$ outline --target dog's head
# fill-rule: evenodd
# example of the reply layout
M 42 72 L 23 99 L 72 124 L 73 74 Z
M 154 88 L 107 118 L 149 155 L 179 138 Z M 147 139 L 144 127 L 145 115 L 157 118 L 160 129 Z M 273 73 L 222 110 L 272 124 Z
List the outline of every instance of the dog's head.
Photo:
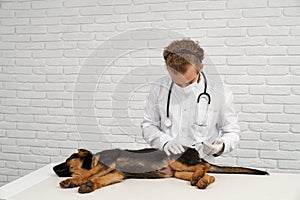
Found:
M 54 172 L 60 177 L 67 177 L 76 176 L 80 174 L 84 171 L 91 169 L 92 162 L 93 158 L 93 154 L 89 151 L 84 149 L 78 149 L 78 153 L 75 153 L 70 156 L 66 161 L 53 167 Z

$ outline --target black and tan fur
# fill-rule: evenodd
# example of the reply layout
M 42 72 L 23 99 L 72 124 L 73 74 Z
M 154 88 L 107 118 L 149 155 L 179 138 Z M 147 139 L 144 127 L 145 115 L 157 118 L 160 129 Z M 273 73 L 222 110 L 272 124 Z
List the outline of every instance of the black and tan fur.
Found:
M 204 189 L 210 184 L 214 182 L 215 178 L 207 173 L 251 174 L 258 175 L 267 175 L 267 172 L 258 170 L 238 167 L 222 167 L 210 164 L 204 160 L 200 158 L 198 152 L 194 149 L 190 148 L 186 148 L 186 151 L 181 156 L 168 156 L 162 151 L 155 149 L 127 150 L 114 149 L 110 150 L 106 150 L 93 155 L 89 150 L 79 149 L 77 153 L 72 154 L 66 161 L 52 168 L 59 177 L 73 177 L 60 182 L 60 186 L 63 188 L 68 188 L 79 187 L 79 193 L 86 193 L 91 192 L 99 188 L 115 183 L 120 182 L 124 179 L 133 178 L 163 178 L 174 177 L 176 178 L 190 181 L 191 185 L 196 186 L 200 189 Z

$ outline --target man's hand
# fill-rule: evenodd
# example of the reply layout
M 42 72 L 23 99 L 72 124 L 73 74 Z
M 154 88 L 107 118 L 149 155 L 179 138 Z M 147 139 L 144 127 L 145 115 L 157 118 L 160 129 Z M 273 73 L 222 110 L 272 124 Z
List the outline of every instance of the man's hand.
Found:
M 208 155 L 211 156 L 211 155 L 216 156 L 217 156 L 221 155 L 224 150 L 224 142 L 222 138 L 218 138 L 218 140 L 217 138 L 213 144 L 212 144 L 207 141 L 203 141 L 203 152 Z
M 185 151 L 182 145 L 177 143 L 176 141 L 172 140 L 168 141 L 168 142 L 164 144 L 163 149 L 168 156 L 170 156 L 172 154 L 179 154 L 184 152 Z

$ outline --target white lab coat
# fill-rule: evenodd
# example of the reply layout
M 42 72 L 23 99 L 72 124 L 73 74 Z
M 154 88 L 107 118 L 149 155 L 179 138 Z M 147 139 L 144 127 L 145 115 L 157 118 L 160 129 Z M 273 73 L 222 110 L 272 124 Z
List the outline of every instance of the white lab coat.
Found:
M 207 77 L 207 91 L 211 97 L 211 103 L 209 107 L 208 116 L 206 126 L 199 126 L 195 125 L 195 111 L 197 107 L 197 96 L 204 91 L 204 81 L 202 76 L 200 82 L 195 84 L 192 92 L 188 95 L 181 92 L 178 86 L 174 83 L 172 90 L 170 101 L 169 110 L 170 119 L 172 120 L 172 126 L 168 128 L 164 125 L 165 120 L 167 117 L 166 109 L 169 89 L 172 82 L 170 76 L 164 76 L 151 84 L 149 95 L 147 99 L 144 111 L 144 119 L 141 125 L 144 139 L 153 147 L 161 149 L 165 143 L 173 139 L 174 139 L 181 144 L 190 147 L 196 147 L 202 157 L 206 157 L 201 150 L 203 140 L 207 140 L 212 143 L 219 137 L 223 138 L 225 145 L 224 153 L 230 152 L 236 147 L 239 140 L 239 134 L 240 130 L 237 122 L 237 116 L 235 112 L 232 92 L 223 86 L 223 84 L 218 81 L 214 81 Z

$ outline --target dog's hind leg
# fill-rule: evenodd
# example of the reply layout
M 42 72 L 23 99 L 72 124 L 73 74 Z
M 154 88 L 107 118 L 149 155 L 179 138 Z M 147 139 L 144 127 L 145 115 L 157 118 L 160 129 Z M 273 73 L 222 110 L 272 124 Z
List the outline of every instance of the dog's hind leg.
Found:
M 206 174 L 197 182 L 196 186 L 200 189 L 204 189 L 209 185 L 215 181 L 215 178 L 214 177 L 207 174 Z
M 78 190 L 79 193 L 88 193 L 100 188 L 104 187 L 108 185 L 120 182 L 125 178 L 124 174 L 116 170 L 113 171 L 103 176 L 94 176 L 86 183 L 80 186 Z
M 194 172 L 181 171 L 177 171 L 174 173 L 174 177 L 180 179 L 189 181 L 189 179 L 190 181 Z
M 194 173 L 193 174 L 191 180 L 190 178 L 191 185 L 196 185 L 201 178 L 205 176 L 206 173 L 210 168 L 211 167 L 210 164 L 206 163 L 204 164 L 199 165 L 196 167 L 198 167 Z

